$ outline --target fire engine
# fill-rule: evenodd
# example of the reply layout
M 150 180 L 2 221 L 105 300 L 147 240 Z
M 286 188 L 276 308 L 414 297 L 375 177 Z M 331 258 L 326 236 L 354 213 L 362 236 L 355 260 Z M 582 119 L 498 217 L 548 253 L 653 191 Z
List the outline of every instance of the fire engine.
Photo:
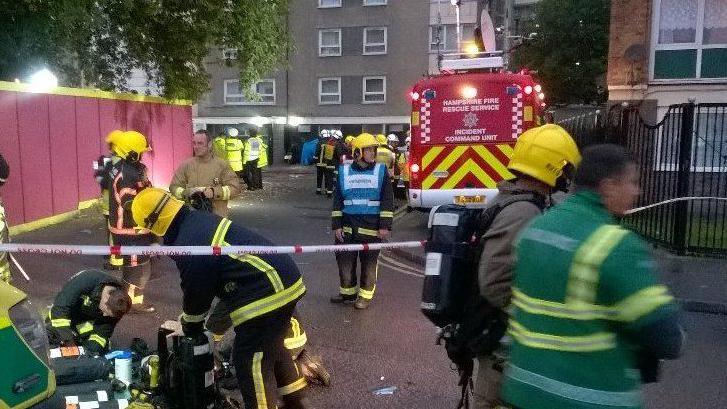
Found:
M 545 96 L 541 87 L 527 71 L 512 73 L 504 71 L 502 52 L 481 52 L 470 58 L 465 54 L 449 54 L 442 62 L 442 73 L 419 80 L 411 91 L 412 108 L 411 115 L 411 143 L 408 163 L 410 178 L 408 201 L 410 207 L 424 209 L 439 205 L 456 203 L 474 207 L 483 206 L 497 194 L 496 183 L 514 176 L 506 169 L 515 142 L 521 133 L 542 123 Z

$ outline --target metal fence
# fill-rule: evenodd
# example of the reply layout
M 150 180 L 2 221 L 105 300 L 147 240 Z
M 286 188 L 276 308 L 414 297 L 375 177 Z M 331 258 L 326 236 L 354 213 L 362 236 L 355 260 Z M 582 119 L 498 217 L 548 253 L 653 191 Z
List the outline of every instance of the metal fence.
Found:
M 688 254 L 727 257 L 727 104 L 689 104 L 671 105 L 661 122 L 652 125 L 644 122 L 637 108 L 623 108 L 616 106 L 609 109 L 595 109 L 591 112 L 559 121 L 575 138 L 581 148 L 596 143 L 616 143 L 626 147 L 639 161 L 642 190 L 639 207 L 662 203 L 624 218 L 623 223 L 649 240 L 680 254 Z

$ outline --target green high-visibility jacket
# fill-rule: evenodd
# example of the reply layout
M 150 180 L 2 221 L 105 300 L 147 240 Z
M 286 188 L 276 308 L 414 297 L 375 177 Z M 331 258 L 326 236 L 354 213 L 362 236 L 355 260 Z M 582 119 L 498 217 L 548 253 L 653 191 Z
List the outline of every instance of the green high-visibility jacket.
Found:
M 655 265 L 644 242 L 635 234 L 618 226 L 603 205 L 599 195 L 590 191 L 581 191 L 540 217 L 521 233 L 516 245 L 517 262 L 514 275 L 512 304 L 514 308 L 508 331 L 512 339 L 511 360 L 505 372 L 502 394 L 508 404 L 524 409 L 592 409 L 641 408 L 640 374 L 637 368 L 637 346 L 629 341 L 627 333 L 638 333 L 639 328 L 674 315 L 677 308 L 666 287 L 656 283 Z
M 237 138 L 227 138 L 225 147 L 226 149 L 226 158 L 231 167 L 233 171 L 238 172 L 243 169 L 243 158 L 244 142 Z

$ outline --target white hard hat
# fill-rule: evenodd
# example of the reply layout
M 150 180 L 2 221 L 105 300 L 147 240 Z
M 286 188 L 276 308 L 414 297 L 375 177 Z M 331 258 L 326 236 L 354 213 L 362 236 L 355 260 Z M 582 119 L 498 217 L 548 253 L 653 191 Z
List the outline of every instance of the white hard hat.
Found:
M 320 132 L 320 136 L 323 138 L 327 138 L 331 136 L 330 133 L 330 131 L 326 129 L 322 129 Z
M 411 144 L 411 136 L 407 136 L 405 140 L 405 143 L 409 144 L 410 142 Z
M 239 135 L 239 131 L 237 128 L 231 127 L 227 129 L 227 135 L 230 137 L 236 137 Z
M 387 136 L 387 140 L 391 142 L 393 141 L 398 142 L 399 142 L 399 138 L 394 134 L 390 134 Z
M 332 130 L 331 132 L 333 137 L 337 139 L 339 139 L 343 137 L 342 131 L 340 130 Z

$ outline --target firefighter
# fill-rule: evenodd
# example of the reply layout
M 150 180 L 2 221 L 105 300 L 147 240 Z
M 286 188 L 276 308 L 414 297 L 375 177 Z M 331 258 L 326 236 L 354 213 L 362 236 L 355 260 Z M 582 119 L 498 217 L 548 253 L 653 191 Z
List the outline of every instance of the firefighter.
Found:
M 371 134 L 363 133 L 353 141 L 353 155 L 355 162 L 350 165 L 342 165 L 339 169 L 339 174 L 333 202 L 332 221 L 335 243 L 340 244 L 367 243 L 377 243 L 389 238 L 393 219 L 393 194 L 389 183 L 385 166 L 376 162 L 376 150 L 379 144 Z M 369 250 L 354 252 L 336 252 L 336 258 L 338 263 L 340 280 L 339 295 L 331 298 L 331 303 L 346 303 L 355 301 L 355 309 L 364 309 L 368 307 L 374 295 L 376 285 L 379 250 Z M 357 280 L 356 267 L 357 257 L 361 267 L 360 280 Z
M 397 165 L 399 176 L 397 187 L 395 191 L 400 199 L 406 200 L 409 186 L 410 176 L 410 170 L 408 167 L 410 143 L 411 139 L 409 135 L 406 137 L 404 146 L 400 148 L 397 161 Z
M 582 162 L 575 176 L 575 193 L 548 213 L 534 220 L 521 235 L 516 250 L 517 261 L 513 291 L 514 314 L 510 320 L 508 331 L 512 339 L 511 359 L 506 369 L 502 392 L 505 401 L 521 409 L 544 408 L 642 408 L 641 383 L 657 381 L 658 360 L 678 358 L 684 337 L 677 321 L 678 307 L 666 286 L 657 283 L 656 261 L 651 257 L 647 243 L 636 234 L 620 227 L 617 219 L 635 204 L 640 193 L 638 166 L 622 147 L 614 145 L 595 145 L 584 150 Z
M 258 133 L 256 128 L 249 129 L 249 136 L 245 142 L 243 159 L 244 171 L 248 181 L 248 190 L 255 190 L 263 188 L 262 181 L 262 167 L 267 166 L 267 147 Z
M 222 217 L 228 216 L 228 200 L 240 195 L 241 187 L 240 180 L 225 160 L 215 157 L 211 151 L 206 131 L 197 131 L 192 137 L 194 156 L 181 164 L 174 174 L 169 189 L 178 199 L 189 201 L 195 194 L 202 195 L 212 203 L 212 211 Z
M 326 196 L 331 197 L 333 193 L 333 186 L 335 182 L 335 172 L 338 166 L 336 155 L 337 146 L 341 133 L 337 130 L 330 130 L 329 132 L 330 137 L 326 140 L 325 146 L 323 148 L 323 155 L 325 166 L 326 183 L 325 186 Z
M 316 151 L 314 158 L 316 169 L 316 178 L 317 182 L 316 187 L 316 194 L 320 195 L 324 193 L 325 188 L 329 183 L 327 178 L 325 156 L 325 148 L 327 144 L 327 141 L 330 136 L 330 130 L 324 129 L 320 131 Z
M 276 385 L 287 408 L 304 408 L 303 391 L 307 385 L 284 346 L 284 339 L 295 305 L 305 292 L 303 280 L 295 263 L 288 255 L 271 255 L 257 256 L 248 254 L 223 256 L 171 256 L 180 271 L 183 299 L 183 312 L 179 320 L 186 335 L 204 332 L 204 322 L 215 296 L 230 308 L 230 317 L 236 333 L 233 351 L 233 361 L 246 408 L 276 407 Z M 157 188 L 149 188 L 139 193 L 133 200 L 132 213 L 137 224 L 163 239 L 165 245 L 177 246 L 194 245 L 220 246 L 235 245 L 273 245 L 270 241 L 255 233 L 209 212 L 194 211 L 169 193 Z
M 114 245 L 150 245 L 155 241 L 147 229 L 137 229 L 129 211 L 125 206 L 140 191 L 149 186 L 145 165 L 141 163 L 142 154 L 149 149 L 145 136 L 135 130 L 116 133 L 112 132 L 107 139 L 115 156 L 120 159 L 112 164 L 109 176 L 110 181 L 109 200 L 109 228 Z M 128 289 L 132 302 L 132 312 L 154 312 L 153 306 L 144 303 L 143 290 L 151 274 L 150 256 L 138 255 L 123 256 L 123 263 L 122 267 L 123 279 L 128 285 Z
M 111 183 L 110 176 L 110 172 L 113 165 L 121 159 L 114 154 L 109 144 L 109 155 L 102 155 L 93 163 L 94 177 L 100 187 L 101 191 L 100 206 L 106 222 L 106 230 L 107 240 L 110 245 L 112 244 L 112 239 L 110 231 L 108 230 L 109 222 L 109 191 Z M 106 259 L 106 263 L 105 268 L 112 270 L 117 270 L 121 268 L 123 264 L 122 256 L 110 255 Z M 123 131 L 119 130 L 113 130 L 106 137 L 107 141 L 112 139 Z
M 393 152 L 389 149 L 388 145 L 388 141 L 387 137 L 382 134 L 378 134 L 376 138 L 378 145 L 376 153 L 376 161 L 385 165 L 390 181 L 393 180 L 394 174 L 394 170 L 395 156 Z
M 345 160 L 348 149 L 346 144 L 343 138 L 343 133 L 339 130 L 333 130 L 332 134 L 334 142 L 334 157 L 332 162 L 334 167 L 333 172 L 333 176 L 332 180 L 335 181 L 338 173 L 338 168 L 343 162 Z M 335 189 L 335 185 L 333 188 Z
M 62 288 L 56 296 L 46 321 L 50 343 L 54 346 L 65 346 L 72 345 L 83 346 L 85 351 L 91 355 L 101 355 L 109 350 L 109 340 L 118 322 L 131 309 L 131 300 L 120 281 L 99 270 L 84 270 L 73 276 Z
M 231 127 L 225 131 L 225 157 L 233 171 L 245 182 L 250 190 L 250 182 L 244 173 L 243 160 L 243 155 L 244 143 L 239 137 L 239 132 L 237 128 Z
M 346 136 L 346 137 L 344 141 L 345 147 L 345 151 L 344 155 L 342 155 L 341 159 L 341 163 L 344 164 L 349 164 L 353 163 L 352 150 L 352 143 L 355 138 L 354 136 L 350 135 Z
M 508 168 L 516 178 L 498 183 L 498 194 L 489 207 L 502 206 L 481 238 L 480 243 L 482 251 L 477 270 L 480 296 L 495 310 L 494 316 L 502 322 L 503 328 L 507 316 L 504 311 L 510 305 L 512 276 L 514 267 L 513 246 L 516 237 L 526 224 L 541 213 L 549 204 L 550 194 L 558 190 L 565 190 L 580 159 L 578 148 L 569 134 L 562 128 L 556 125 L 547 125 L 527 130 L 518 138 Z M 500 405 L 499 389 L 502 377 L 503 352 L 497 349 L 494 353 L 476 356 L 479 363 L 474 393 L 474 408 L 494 408 Z
M 5 252 L 0 252 L 0 280 L 10 284 L 11 281 L 11 275 L 9 253 Z M 0 198 L 0 244 L 9 242 L 9 228 L 1 196 Z M 0 153 L 0 187 L 5 184 L 9 176 L 9 166 L 4 158 Z

